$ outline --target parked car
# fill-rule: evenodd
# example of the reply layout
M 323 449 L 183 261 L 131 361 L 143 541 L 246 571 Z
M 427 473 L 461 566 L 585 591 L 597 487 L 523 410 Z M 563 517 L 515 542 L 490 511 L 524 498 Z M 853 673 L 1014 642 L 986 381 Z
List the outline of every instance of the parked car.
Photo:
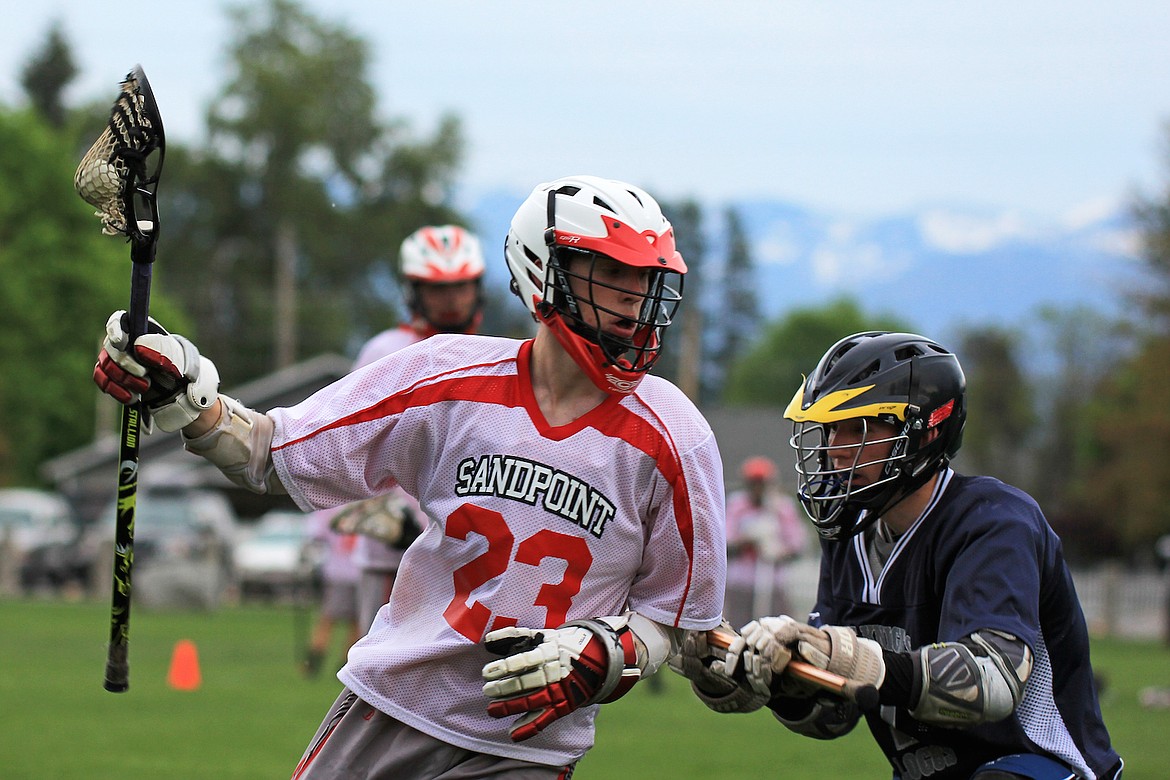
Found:
M 218 606 L 235 588 L 234 549 L 238 532 L 238 520 L 229 500 L 219 492 L 201 489 L 155 487 L 138 493 L 136 501 L 133 566 L 131 579 L 133 600 L 149 606 L 192 607 L 210 609 Z M 94 578 L 102 592 L 108 592 L 112 577 L 116 501 L 111 503 L 85 537 L 86 556 L 100 576 Z
M 25 592 L 42 587 L 56 587 L 85 576 L 85 565 L 79 566 L 75 554 L 79 528 L 73 511 L 67 500 L 58 493 L 30 488 L 6 488 L 0 491 L 0 590 L 20 590 Z
M 288 510 L 274 510 L 260 517 L 253 527 L 242 532 L 234 554 L 241 600 L 256 598 L 272 600 L 292 598 L 310 592 L 315 588 L 318 575 L 318 558 L 316 547 L 308 532 L 307 514 Z

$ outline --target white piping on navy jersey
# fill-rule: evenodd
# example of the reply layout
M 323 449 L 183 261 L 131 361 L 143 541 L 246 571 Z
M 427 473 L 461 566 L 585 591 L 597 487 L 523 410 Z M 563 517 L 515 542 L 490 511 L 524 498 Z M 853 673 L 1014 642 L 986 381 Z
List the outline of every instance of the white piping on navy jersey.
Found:
M 927 517 L 937 504 L 954 474 L 953 469 L 947 468 L 936 483 L 929 502 L 921 514 L 910 527 L 898 540 L 875 580 L 867 552 L 866 534 L 858 534 L 853 539 L 854 555 L 863 573 L 864 588 L 861 597 L 862 602 L 877 605 L 881 604 L 881 589 L 887 572 Z

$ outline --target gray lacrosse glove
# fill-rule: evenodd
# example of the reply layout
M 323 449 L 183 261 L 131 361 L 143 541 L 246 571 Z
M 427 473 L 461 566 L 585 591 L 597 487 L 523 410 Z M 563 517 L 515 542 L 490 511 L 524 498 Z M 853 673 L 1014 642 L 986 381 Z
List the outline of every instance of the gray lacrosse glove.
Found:
M 885 677 L 885 665 L 881 646 L 873 640 L 859 637 L 851 628 L 836 626 L 825 626 L 820 628 L 799 624 L 797 648 L 799 655 L 813 665 L 863 685 L 871 685 L 879 689 Z
M 765 617 L 752 621 L 743 627 L 742 634 L 731 644 L 726 659 L 725 672 L 730 675 L 738 668 L 742 668 L 742 674 L 752 690 L 761 695 L 771 697 L 782 673 L 792 657 L 791 647 L 797 639 L 799 623 L 787 615 Z
M 768 701 L 769 697 L 740 684 L 726 673 L 725 667 L 728 650 L 707 643 L 707 631 L 687 631 L 679 652 L 667 660 L 671 669 L 690 680 L 693 692 L 708 708 L 721 713 L 746 713 L 761 709 Z M 730 636 L 739 636 L 725 620 L 717 631 Z

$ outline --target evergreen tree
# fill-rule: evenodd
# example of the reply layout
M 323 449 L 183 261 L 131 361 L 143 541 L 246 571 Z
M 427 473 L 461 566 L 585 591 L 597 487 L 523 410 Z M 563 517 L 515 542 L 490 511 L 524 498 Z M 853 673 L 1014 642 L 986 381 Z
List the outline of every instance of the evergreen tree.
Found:
M 1032 492 L 1028 445 L 1036 420 L 1031 388 L 1017 358 L 1020 342 L 1018 335 L 1000 328 L 968 329 L 954 348 L 967 377 L 968 418 L 959 459 L 966 471 L 995 476 Z
M 674 381 L 695 403 L 702 403 L 702 366 L 705 352 L 704 335 L 704 324 L 707 320 L 704 294 L 707 242 L 703 230 L 703 215 L 701 206 L 693 198 L 674 203 L 662 202 L 661 206 L 674 231 L 676 247 L 683 257 L 688 269 L 684 279 L 683 301 L 667 334 L 666 346 L 661 358 L 655 365 L 654 373 Z
M 749 240 L 740 213 L 733 207 L 728 207 L 724 213 L 726 236 L 726 259 L 724 265 L 717 319 L 719 348 L 714 351 L 709 379 L 713 395 L 717 396 L 721 393 L 731 366 L 761 334 L 762 317 L 757 287 L 756 270 Z
M 62 93 L 77 73 L 71 49 L 63 33 L 59 22 L 54 22 L 50 28 L 42 48 L 24 65 L 21 75 L 21 84 L 31 104 L 39 115 L 52 127 L 60 129 L 66 124 L 67 111 L 62 101 Z

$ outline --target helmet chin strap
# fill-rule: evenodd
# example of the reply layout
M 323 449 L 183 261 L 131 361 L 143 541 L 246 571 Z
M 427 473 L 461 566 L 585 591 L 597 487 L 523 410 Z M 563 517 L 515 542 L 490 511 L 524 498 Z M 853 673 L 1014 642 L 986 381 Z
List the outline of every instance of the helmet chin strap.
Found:
M 540 321 L 549 327 L 560 344 L 598 389 L 611 394 L 625 395 L 634 391 L 644 376 L 644 372 L 628 370 L 609 362 L 600 346 L 593 341 L 574 332 L 564 316 L 552 306 L 542 306 L 540 310 Z

